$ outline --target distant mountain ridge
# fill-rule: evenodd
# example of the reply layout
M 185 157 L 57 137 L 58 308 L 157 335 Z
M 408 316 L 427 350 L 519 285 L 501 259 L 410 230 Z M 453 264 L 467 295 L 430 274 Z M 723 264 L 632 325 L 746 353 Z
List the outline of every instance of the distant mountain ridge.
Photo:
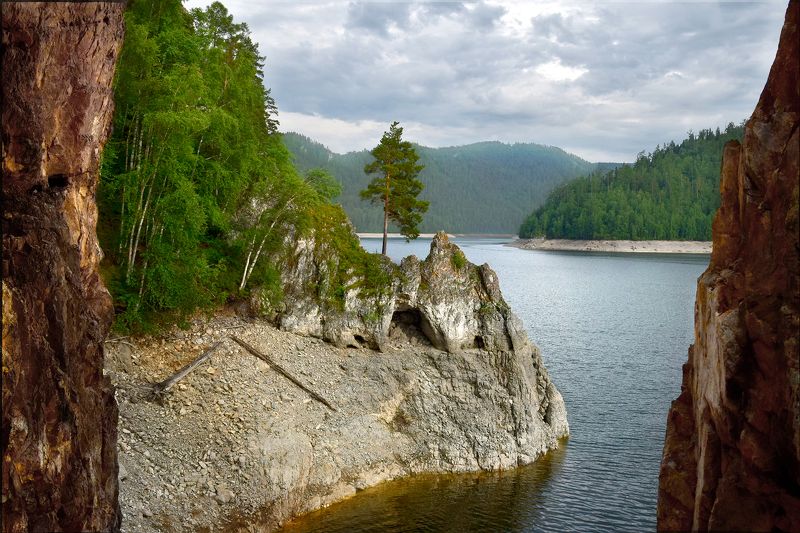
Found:
M 436 148 L 415 145 L 425 168 L 419 175 L 426 187 L 420 197 L 432 204 L 420 227 L 422 232 L 446 231 L 452 233 L 494 233 L 515 234 L 532 207 L 542 205 L 551 190 L 572 179 L 589 174 L 598 169 L 597 165 L 556 147 L 527 143 L 505 144 L 494 140 L 461 146 Z M 372 158 L 367 150 L 338 155 L 321 144 L 301 134 L 287 132 L 283 137 L 284 143 L 292 154 L 298 170 L 303 173 L 312 168 L 325 168 L 341 182 L 343 191 L 338 199 L 359 232 L 382 231 L 382 213 L 380 208 L 360 199 L 359 193 L 370 179 L 362 170 Z M 604 171 L 619 165 L 614 163 L 600 163 Z

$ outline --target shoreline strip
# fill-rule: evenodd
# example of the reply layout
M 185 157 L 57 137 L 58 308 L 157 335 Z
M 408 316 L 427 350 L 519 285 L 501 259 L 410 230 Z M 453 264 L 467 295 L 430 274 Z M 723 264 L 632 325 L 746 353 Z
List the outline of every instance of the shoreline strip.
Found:
M 556 239 L 518 239 L 505 245 L 527 250 L 596 252 L 607 253 L 654 253 L 677 254 L 711 254 L 712 245 L 711 241 L 666 241 L 660 240 L 642 241 L 620 240 L 578 240 Z

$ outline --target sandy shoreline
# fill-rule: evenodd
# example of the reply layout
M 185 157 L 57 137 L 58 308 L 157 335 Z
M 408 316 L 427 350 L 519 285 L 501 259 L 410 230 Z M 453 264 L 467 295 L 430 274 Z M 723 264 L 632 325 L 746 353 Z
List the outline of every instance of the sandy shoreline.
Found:
M 661 253 L 676 254 L 680 253 L 693 254 L 711 254 L 711 241 L 659 241 L 601 240 L 531 239 L 519 239 L 506 245 L 529 250 L 560 251 L 575 251 L 613 253 Z

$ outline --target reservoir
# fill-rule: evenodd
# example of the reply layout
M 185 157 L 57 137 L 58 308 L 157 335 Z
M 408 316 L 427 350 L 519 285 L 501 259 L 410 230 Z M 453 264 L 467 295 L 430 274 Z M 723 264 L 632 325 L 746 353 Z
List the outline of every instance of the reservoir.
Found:
M 288 532 L 527 531 L 654 531 L 659 468 L 668 408 L 680 391 L 681 368 L 693 338 L 693 312 L 696 280 L 709 263 L 707 255 L 665 254 L 615 254 L 530 251 L 504 246 L 504 239 L 454 239 L 472 263 L 489 263 L 499 276 L 504 298 L 524 323 L 532 341 L 540 347 L 546 367 L 565 400 L 572 435 L 560 447 L 531 465 L 507 472 L 469 475 L 426 475 L 387 483 L 362 491 L 350 499 L 291 522 L 282 530 Z M 397 262 L 406 255 L 428 256 L 429 238 L 407 243 L 401 239 L 391 239 L 388 254 Z M 361 239 L 368 251 L 380 251 L 381 239 Z

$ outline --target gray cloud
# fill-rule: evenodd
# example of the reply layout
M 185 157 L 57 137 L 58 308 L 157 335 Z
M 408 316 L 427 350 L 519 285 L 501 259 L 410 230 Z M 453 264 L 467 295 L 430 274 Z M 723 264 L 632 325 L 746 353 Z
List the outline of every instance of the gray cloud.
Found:
M 354 2 L 347 7 L 348 17 L 346 28 L 352 30 L 365 30 L 381 36 L 388 36 L 390 29 L 395 28 L 399 30 L 408 29 L 411 4 L 399 2 L 376 3 Z
M 267 60 L 266 81 L 277 101 L 284 130 L 297 129 L 341 152 L 372 146 L 393 119 L 401 121 L 416 142 L 441 146 L 488 140 L 535 142 L 559 146 L 592 160 L 630 160 L 641 150 L 651 150 L 657 143 L 684 138 L 686 131 L 737 122 L 750 114 L 762 89 L 777 43 L 786 3 L 645 2 L 555 3 L 501 2 L 368 2 L 344 4 L 338 2 L 258 3 L 236 0 L 225 2 L 237 20 L 247 21 Z M 189 0 L 189 7 L 205 3 Z

